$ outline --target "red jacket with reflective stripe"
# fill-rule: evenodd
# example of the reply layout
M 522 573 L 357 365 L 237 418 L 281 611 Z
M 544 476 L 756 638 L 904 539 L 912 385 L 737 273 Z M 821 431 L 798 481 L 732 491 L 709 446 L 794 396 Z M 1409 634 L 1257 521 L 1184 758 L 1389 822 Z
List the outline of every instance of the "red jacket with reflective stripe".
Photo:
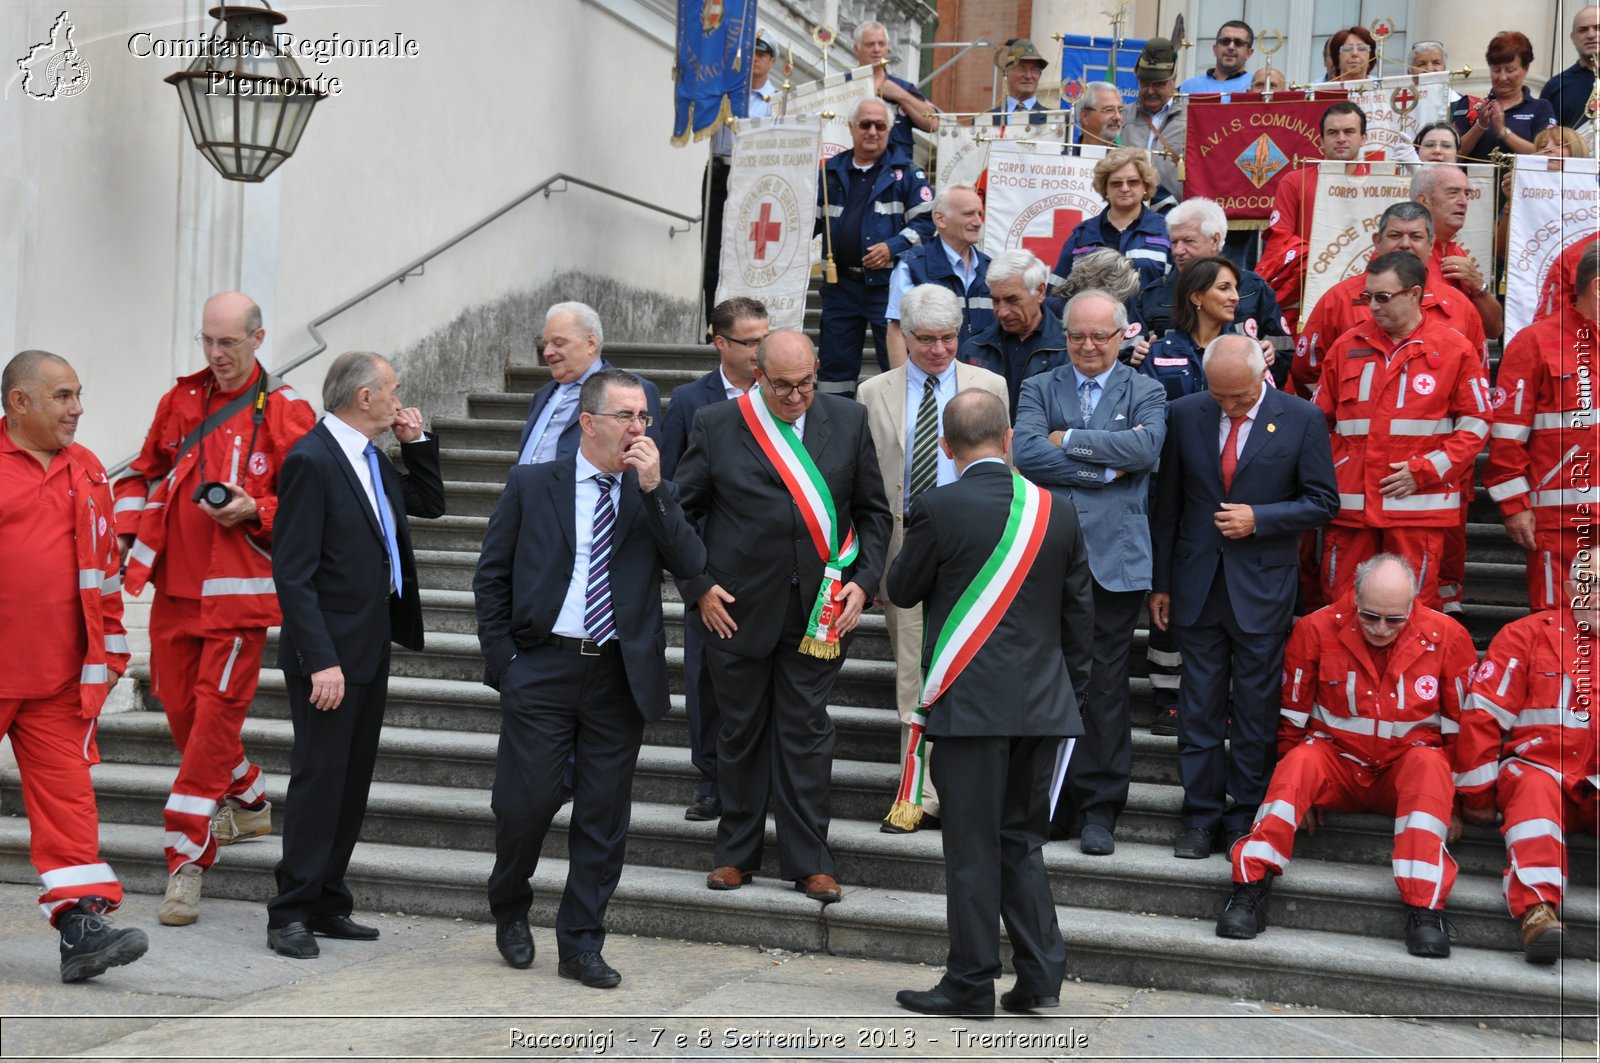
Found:
M 1285 320 L 1292 332 L 1301 315 L 1301 294 L 1305 270 L 1311 220 L 1315 202 L 1317 170 L 1315 164 L 1307 164 L 1281 177 L 1278 184 L 1269 226 L 1255 272 L 1269 283 L 1278 301 Z
M 1492 806 L 1501 764 L 1515 762 L 1544 771 L 1570 788 L 1585 780 L 1600 788 L 1600 768 L 1593 715 L 1597 710 L 1594 676 L 1600 645 L 1593 636 L 1579 631 L 1569 610 L 1539 612 L 1510 623 L 1495 636 L 1482 663 L 1477 667 L 1461 721 L 1461 733 L 1455 748 L 1456 785 L 1474 807 Z
M 1363 527 L 1448 527 L 1459 523 L 1463 492 L 1470 489 L 1474 460 L 1488 436 L 1493 415 L 1489 403 L 1489 389 L 1472 346 L 1454 328 L 1424 317 L 1420 325 L 1398 345 L 1373 321 L 1365 322 L 1341 337 L 1330 350 L 1314 400 L 1328 420 L 1341 505 L 1334 524 Z M 1378 483 L 1404 461 L 1417 483 L 1417 490 L 1406 498 L 1383 498 Z
M 1532 508 L 1537 529 L 1551 531 L 1593 521 L 1596 500 L 1594 460 L 1600 440 L 1595 428 L 1597 324 L 1583 318 L 1569 305 L 1563 312 L 1547 316 L 1522 329 L 1506 348 L 1500 364 L 1496 414 L 1483 481 L 1505 517 Z
M 253 408 L 246 406 L 204 438 L 204 447 L 193 447 L 173 465 L 180 441 L 202 421 L 214 378 L 210 368 L 183 378 L 162 398 L 139 457 L 115 484 L 117 532 L 137 536 L 127 560 L 126 581 L 130 594 L 142 591 L 166 542 L 168 506 L 192 505 L 195 488 L 204 481 L 238 483 L 256 502 L 259 522 L 227 528 L 218 526 L 202 586 L 202 621 L 218 628 L 269 627 L 282 621 L 272 577 L 270 549 L 277 504 L 277 477 L 283 459 L 295 442 L 315 425 L 313 407 L 285 385 L 269 393 L 252 451 L 250 443 L 255 426 Z M 262 369 L 258 363 L 247 387 L 253 387 Z M 212 413 L 226 404 L 212 398 Z M 198 468 L 203 448 L 207 468 Z
M 1283 698 L 1278 739 L 1280 756 L 1303 741 L 1331 742 L 1342 755 L 1372 769 L 1383 769 L 1408 746 L 1424 745 L 1448 749 L 1456 735 L 1476 652 L 1466 631 L 1455 620 L 1415 602 L 1409 620 L 1393 642 L 1385 672 L 1378 674 L 1356 616 L 1353 595 L 1298 620 L 1291 634 L 1284 657 Z
M 1536 316 L 1554 312 L 1559 308 L 1571 307 L 1576 293 L 1576 276 L 1578 261 L 1585 249 L 1600 238 L 1600 233 L 1592 233 L 1577 239 L 1560 254 L 1548 272 L 1535 309 Z

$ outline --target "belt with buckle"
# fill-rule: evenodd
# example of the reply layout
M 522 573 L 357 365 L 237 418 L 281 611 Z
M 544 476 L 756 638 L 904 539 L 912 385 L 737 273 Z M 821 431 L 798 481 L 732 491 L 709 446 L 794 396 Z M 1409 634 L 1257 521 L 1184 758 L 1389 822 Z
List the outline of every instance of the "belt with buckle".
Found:
M 620 651 L 620 640 L 615 637 L 602 644 L 588 639 L 551 635 L 541 644 L 569 652 L 574 652 L 587 657 L 596 657 L 607 656 Z

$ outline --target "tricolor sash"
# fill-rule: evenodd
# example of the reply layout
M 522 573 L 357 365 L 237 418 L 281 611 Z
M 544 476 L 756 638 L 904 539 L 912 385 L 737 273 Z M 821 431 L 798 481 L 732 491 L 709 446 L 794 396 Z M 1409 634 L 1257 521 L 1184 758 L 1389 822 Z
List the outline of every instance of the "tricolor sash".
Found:
M 838 517 L 828 485 L 791 424 L 774 417 L 759 392 L 760 384 L 736 400 L 748 428 L 788 489 L 805 522 L 824 565 L 824 576 L 799 651 L 825 660 L 840 656 L 837 600 L 842 580 L 842 570 L 854 562 L 859 552 L 853 526 L 846 528 L 841 541 Z
M 1007 523 L 993 551 L 959 598 L 937 637 L 910 733 L 899 789 L 885 822 L 906 830 L 915 829 L 922 817 L 922 795 L 926 770 L 924 729 L 930 707 L 957 678 L 987 640 L 1014 599 L 1037 556 L 1049 518 L 1051 502 L 1049 494 L 1012 471 L 1013 494 Z

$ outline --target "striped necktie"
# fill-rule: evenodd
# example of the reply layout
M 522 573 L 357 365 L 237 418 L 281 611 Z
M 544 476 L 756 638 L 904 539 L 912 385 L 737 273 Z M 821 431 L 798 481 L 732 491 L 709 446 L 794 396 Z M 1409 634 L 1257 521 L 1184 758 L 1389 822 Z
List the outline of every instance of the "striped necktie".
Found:
M 591 640 L 599 645 L 614 635 L 615 629 L 609 581 L 609 565 L 615 521 L 615 512 L 610 492 L 616 478 L 606 474 L 598 474 L 593 478 L 599 489 L 593 517 L 591 545 L 586 586 L 584 625 Z
M 939 381 L 929 375 L 926 380 L 919 406 L 914 430 L 911 484 L 907 502 L 913 501 L 924 491 L 936 485 L 938 469 L 938 448 L 939 422 L 936 393 Z

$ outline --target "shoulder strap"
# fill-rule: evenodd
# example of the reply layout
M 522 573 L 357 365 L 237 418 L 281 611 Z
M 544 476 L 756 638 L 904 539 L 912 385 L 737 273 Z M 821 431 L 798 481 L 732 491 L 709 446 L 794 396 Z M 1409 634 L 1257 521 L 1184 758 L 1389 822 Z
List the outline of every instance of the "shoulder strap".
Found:
M 262 418 L 266 396 L 284 385 L 282 381 L 263 370 L 256 389 L 241 394 L 222 408 L 209 415 L 181 441 L 172 461 L 174 466 L 202 439 L 244 409 L 252 405 L 257 405 L 257 423 Z

